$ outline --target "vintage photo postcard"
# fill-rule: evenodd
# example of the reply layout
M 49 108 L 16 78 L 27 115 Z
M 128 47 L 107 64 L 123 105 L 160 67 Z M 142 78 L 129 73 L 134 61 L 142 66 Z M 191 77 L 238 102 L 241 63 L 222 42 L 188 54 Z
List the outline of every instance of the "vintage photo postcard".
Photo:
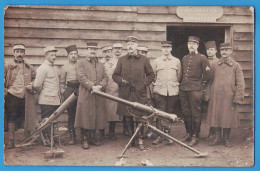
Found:
M 254 49 L 254 7 L 247 6 L 71 6 L 11 5 L 4 8 L 4 128 L 4 165 L 71 166 L 127 166 L 222 167 L 254 167 Z

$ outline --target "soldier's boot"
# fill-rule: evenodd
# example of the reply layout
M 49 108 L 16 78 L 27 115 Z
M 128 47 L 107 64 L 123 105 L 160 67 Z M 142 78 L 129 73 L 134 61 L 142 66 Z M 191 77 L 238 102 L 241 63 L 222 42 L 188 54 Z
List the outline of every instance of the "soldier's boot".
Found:
M 157 145 L 161 143 L 162 143 L 162 139 L 160 135 L 158 133 L 157 136 L 153 142 L 152 143 L 153 145 Z M 163 127 L 161 123 L 161 121 L 158 117 L 156 120 L 156 128 L 162 131 L 163 131 Z
M 189 144 L 188 145 L 192 147 L 198 144 L 199 140 L 199 135 L 201 123 L 200 121 L 197 121 L 193 122 L 193 131 L 192 138 Z
M 103 142 L 105 134 L 105 130 L 104 129 L 100 129 L 97 135 L 97 136 L 98 137 L 94 136 L 96 140 L 97 143 L 101 145 L 102 141 Z
M 109 121 L 109 139 L 113 141 L 115 141 L 117 138 L 115 134 L 115 128 L 116 122 L 111 121 L 110 123 Z
M 90 131 L 89 136 L 90 134 L 89 139 L 90 144 L 94 145 L 95 146 L 100 146 L 101 145 L 100 141 L 97 141 L 95 134 L 95 130 L 88 130 Z
M 127 128 L 129 135 L 128 136 L 130 140 L 132 136 L 133 136 L 134 132 L 134 123 L 132 118 L 130 117 L 126 117 L 126 122 Z M 132 147 L 133 146 L 135 145 L 135 141 L 134 139 L 131 143 Z
M 123 124 L 123 135 L 128 136 L 129 136 L 129 132 L 127 127 L 126 120 L 125 116 L 123 116 L 123 122 L 122 120 Z
M 231 148 L 232 146 L 232 144 L 229 140 L 231 129 L 232 128 L 223 128 L 223 142 L 226 147 Z
M 50 147 L 51 147 L 51 139 L 50 135 L 51 131 L 50 126 L 46 128 L 45 128 L 42 132 L 45 143 L 45 146 Z M 54 141 L 52 145 L 53 147 L 54 145 Z
M 184 117 L 184 122 L 186 130 L 186 134 L 184 138 L 183 137 L 182 141 L 187 142 L 191 141 L 192 135 L 192 129 L 191 118 L 189 117 Z
M 160 136 L 156 136 L 158 137 L 154 140 L 153 140 L 152 144 L 154 145 L 158 145 L 158 144 L 162 143 L 162 138 Z
M 139 129 L 137 140 L 138 138 L 138 144 L 139 148 L 141 151 L 145 150 L 144 141 L 144 128 L 145 127 L 141 126 L 140 131 Z M 137 126 L 139 124 L 137 121 Z
M 85 149 L 89 149 L 88 141 L 89 139 L 89 130 L 88 129 L 84 130 L 86 129 L 81 129 L 82 133 L 81 131 L 82 139 L 82 148 Z
M 215 128 L 215 136 L 213 140 L 211 142 L 210 140 L 208 144 L 211 146 L 219 145 L 221 142 L 221 128 L 219 127 L 217 128 Z
M 214 137 L 215 139 L 216 133 L 216 128 L 214 127 L 210 127 L 209 134 L 207 138 L 206 137 L 206 141 L 210 141 L 208 142 L 213 141 Z
M 68 120 L 68 124 L 70 136 L 70 139 L 68 143 L 70 145 L 72 145 L 76 144 L 76 137 L 74 125 L 73 120 L 69 118 Z
M 8 137 L 9 141 L 7 147 L 9 149 L 15 148 L 14 133 L 15 135 L 15 123 L 9 122 L 8 123 Z
M 164 133 L 168 134 L 169 136 L 170 132 L 170 126 L 168 127 L 164 126 L 163 129 Z M 174 142 L 170 139 L 167 138 L 166 141 L 166 145 L 172 145 Z

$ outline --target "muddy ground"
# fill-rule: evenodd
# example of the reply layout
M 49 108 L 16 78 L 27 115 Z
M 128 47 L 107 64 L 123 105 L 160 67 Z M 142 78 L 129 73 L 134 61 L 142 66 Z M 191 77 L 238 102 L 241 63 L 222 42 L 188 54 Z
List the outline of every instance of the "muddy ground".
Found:
M 168 146 L 163 143 L 155 146 L 151 144 L 152 140 L 146 138 L 145 144 L 147 149 L 146 151 L 140 151 L 136 146 L 126 151 L 125 166 L 143 166 L 141 161 L 145 159 L 152 163 L 155 166 L 203 166 L 238 167 L 249 167 L 254 165 L 254 142 L 251 129 L 248 123 L 241 124 L 241 128 L 231 130 L 231 140 L 233 143 L 233 148 L 227 148 L 222 145 L 214 146 L 208 146 L 206 139 L 209 130 L 206 124 L 202 123 L 200 138 L 200 142 L 195 148 L 200 151 L 209 153 L 207 158 L 195 158 L 195 153 L 192 152 L 175 143 L 174 145 Z M 86 150 L 81 149 L 80 138 L 78 135 L 77 138 L 78 144 L 70 146 L 66 144 L 69 137 L 67 132 L 61 138 L 62 146 L 58 148 L 62 148 L 65 152 L 62 158 L 44 158 L 44 152 L 45 152 L 51 149 L 43 146 L 40 142 L 38 145 L 29 147 L 24 149 L 17 148 L 15 149 L 5 149 L 4 152 L 5 164 L 10 165 L 48 165 L 71 166 L 115 166 L 115 163 L 119 161 L 118 157 L 121 153 L 128 140 L 128 138 L 122 135 L 122 128 L 121 124 L 118 124 L 116 129 L 118 140 L 116 141 L 110 141 L 106 135 L 105 139 L 100 147 L 90 146 L 90 149 Z M 171 128 L 171 133 L 175 138 L 180 139 L 184 136 L 185 130 L 183 123 L 178 122 L 173 124 Z M 24 138 L 22 129 L 21 130 L 16 131 L 16 138 L 18 141 Z M 5 143 L 7 143 L 7 136 L 5 136 Z M 77 132 L 79 136 L 79 129 Z

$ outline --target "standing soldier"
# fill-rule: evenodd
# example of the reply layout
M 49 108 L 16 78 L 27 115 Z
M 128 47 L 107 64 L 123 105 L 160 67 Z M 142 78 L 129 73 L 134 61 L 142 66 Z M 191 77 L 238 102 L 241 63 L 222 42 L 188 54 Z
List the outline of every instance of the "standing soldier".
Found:
M 118 97 L 118 85 L 113 81 L 112 76 L 113 73 L 115 69 L 118 59 L 112 56 L 112 47 L 110 46 L 106 46 L 102 48 L 104 59 L 105 57 L 105 69 L 108 76 L 108 82 L 106 88 L 106 93 Z M 112 140 L 116 140 L 115 131 L 116 122 L 119 121 L 119 115 L 117 115 L 116 110 L 117 112 L 117 107 L 118 103 L 108 99 L 106 99 L 106 109 L 107 120 L 109 123 L 109 139 Z
M 243 74 L 241 67 L 238 62 L 234 61 L 230 56 L 232 52 L 231 44 L 227 43 L 221 43 L 220 46 L 220 50 L 221 58 L 216 62 L 212 65 L 212 69 L 214 76 L 212 84 L 210 88 L 210 98 L 208 110 L 208 120 L 210 127 L 214 127 L 216 129 L 215 136 L 213 140 L 209 145 L 217 145 L 221 143 L 221 133 L 223 127 L 223 142 L 226 147 L 231 147 L 231 143 L 229 139 L 231 128 L 238 128 L 240 121 L 239 119 L 238 104 L 242 104 L 244 97 L 244 92 L 245 86 Z
M 123 45 L 120 43 L 114 43 L 112 46 L 112 52 L 115 58 L 119 59 L 121 57 L 122 53 Z
M 218 59 L 216 56 L 217 50 L 216 46 L 215 41 L 209 41 L 205 43 L 206 50 L 208 58 L 208 60 L 210 64 L 211 67 L 213 63 L 219 60 Z M 215 131 L 213 127 L 211 127 L 209 131 L 209 134 L 207 140 L 207 141 L 211 142 L 209 141 L 213 140 L 214 131 Z M 207 95 L 205 100 L 208 101 L 209 99 L 209 92 L 210 86 L 212 82 L 212 79 L 208 84 L 206 88 L 206 95 Z
M 119 88 L 119 97 L 133 102 L 138 102 L 142 104 L 147 104 L 147 98 L 146 87 L 153 81 L 155 76 L 149 60 L 148 58 L 141 55 L 137 53 L 138 41 L 136 37 L 132 36 L 127 36 L 127 47 L 128 53 L 124 56 L 119 59 L 116 67 L 112 77 L 114 81 L 118 84 Z M 137 114 L 137 111 L 129 111 L 126 105 L 118 104 L 117 113 L 126 117 L 126 123 L 130 138 L 133 134 L 134 130 L 134 124 L 133 117 L 131 113 Z M 143 141 L 143 135 L 139 135 L 143 132 L 139 131 L 138 143 L 141 150 L 145 149 L 144 148 Z
M 143 46 L 139 46 L 138 49 L 138 53 L 146 57 L 147 57 L 148 51 L 148 47 Z
M 197 50 L 199 46 L 199 38 L 194 36 L 189 36 L 187 46 L 188 46 L 189 54 L 183 57 L 182 62 L 182 74 L 183 72 L 180 88 L 179 98 L 180 98 L 182 110 L 184 117 L 185 126 L 187 134 L 184 139 L 184 141 L 190 141 L 189 145 L 192 146 L 196 145 L 198 142 L 199 135 L 201 123 L 201 112 L 202 94 L 202 90 L 205 89 L 205 85 L 210 79 L 210 65 L 206 57 L 198 52 Z
M 56 53 L 57 51 L 54 46 L 49 46 L 45 48 L 44 47 L 45 60 L 39 67 L 36 72 L 36 77 L 33 86 L 36 90 L 40 91 L 40 93 L 38 103 L 40 105 L 41 111 L 41 116 L 42 120 L 49 117 L 59 106 L 61 102 L 59 79 L 58 69 L 54 66 L 54 63 L 56 59 Z M 47 145 L 51 145 L 50 142 L 50 127 L 47 128 L 49 129 L 44 129 L 43 134 L 44 137 Z
M 34 98 L 32 93 L 32 81 L 35 76 L 35 71 L 33 67 L 24 60 L 25 54 L 25 46 L 21 44 L 13 45 L 14 55 L 14 60 L 9 63 L 6 63 L 4 67 L 4 86 L 5 106 L 5 110 L 8 123 L 8 138 L 9 140 L 7 148 L 14 148 L 15 141 L 14 140 L 16 122 L 18 122 L 18 118 L 24 118 L 25 123 L 24 126 L 26 136 L 28 136 L 34 129 L 36 125 L 36 116 Z
M 179 89 L 179 84 L 181 77 L 181 64 L 179 59 L 171 55 L 172 47 L 172 42 L 170 41 L 165 41 L 161 43 L 161 48 L 162 54 L 160 57 L 156 58 L 153 64 L 153 68 L 156 76 L 156 80 L 154 84 L 153 95 L 154 103 L 154 107 L 157 108 L 162 111 L 166 111 L 168 113 L 174 113 L 175 111 L 175 105 L 178 99 Z M 156 120 L 156 124 L 157 128 L 169 134 L 170 132 L 170 127 L 165 125 L 167 124 L 165 122 L 162 126 L 161 119 L 157 118 Z M 161 142 L 161 138 L 162 137 L 158 136 L 157 137 L 153 142 L 154 146 L 160 143 Z M 169 144 L 172 144 L 172 141 L 169 141 Z
M 98 146 L 100 145 L 100 134 L 97 135 L 99 136 L 96 140 L 95 134 L 96 130 L 104 129 L 106 120 L 105 113 L 105 99 L 96 95 L 91 93 L 92 90 L 99 91 L 104 90 L 106 86 L 108 78 L 103 64 L 99 62 L 96 55 L 97 53 L 97 47 L 98 43 L 93 42 L 89 42 L 87 45 L 87 50 L 88 56 L 86 59 L 78 61 L 76 69 L 77 77 L 80 84 L 79 91 L 79 95 L 77 105 L 75 123 L 75 128 L 82 128 L 81 132 L 83 136 L 82 147 L 84 150 L 89 148 L 88 142 L 93 145 Z
M 76 45 L 71 45 L 66 48 L 67 54 L 68 52 L 68 60 L 70 60 L 66 63 L 64 65 L 61 69 L 61 75 L 60 80 L 61 92 L 63 95 L 65 100 L 66 99 L 74 92 L 78 92 L 79 84 L 76 73 L 76 67 L 78 56 L 78 51 Z M 77 101 L 76 101 L 71 104 L 67 110 L 68 112 L 68 125 L 70 136 L 69 145 L 72 145 L 76 143 L 76 137 L 75 130 L 74 126 L 75 118 L 76 111 Z

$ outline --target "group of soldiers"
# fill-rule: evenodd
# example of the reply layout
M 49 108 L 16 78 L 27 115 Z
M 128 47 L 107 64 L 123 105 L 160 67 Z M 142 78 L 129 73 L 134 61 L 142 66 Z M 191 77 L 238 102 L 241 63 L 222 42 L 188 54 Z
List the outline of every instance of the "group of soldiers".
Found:
M 230 43 L 221 43 L 219 47 L 221 58 L 216 57 L 217 50 L 215 41 L 210 41 L 205 44 L 208 58 L 202 54 L 198 52 L 200 38 L 193 36 L 189 36 L 187 42 L 189 53 L 183 57 L 182 61 L 171 55 L 172 50 L 172 41 L 161 41 L 161 50 L 162 54 L 151 63 L 147 55 L 149 48 L 138 45 L 138 39 L 134 36 L 128 36 L 126 42 L 127 54 L 122 56 L 122 44 L 116 43 L 111 46 L 102 47 L 103 58 L 97 58 L 98 42 L 88 42 L 86 47 L 87 51 L 87 57 L 78 61 L 78 50 L 75 44 L 66 48 L 68 55 L 68 62 L 64 64 L 59 74 L 55 64 L 57 49 L 53 46 L 44 47 L 45 60 L 36 70 L 24 60 L 25 56 L 25 46 L 21 44 L 13 45 L 14 61 L 5 64 L 5 87 L 4 91 L 5 97 L 5 110 L 8 122 L 8 148 L 14 148 L 14 138 L 16 118 L 25 112 L 25 118 L 32 108 L 33 92 L 37 92 L 39 97 L 37 102 L 40 106 L 42 119 L 49 117 L 61 104 L 63 100 L 67 98 L 75 91 L 79 92 L 78 99 L 68 109 L 68 125 L 70 136 L 69 145 L 76 144 L 75 128 L 81 128 L 82 144 L 82 149 L 88 149 L 90 145 L 100 146 L 105 134 L 105 125 L 109 122 L 109 140 L 116 140 L 115 126 L 118 121 L 123 121 L 123 134 L 132 137 L 136 126 L 140 121 L 133 116 L 145 115 L 122 104 L 95 95 L 92 91 L 102 91 L 129 101 L 148 105 L 151 99 L 154 107 L 160 110 L 170 113 L 176 113 L 175 103 L 180 100 L 187 135 L 183 139 L 190 146 L 198 145 L 201 122 L 201 111 L 202 101 L 208 102 L 207 121 L 210 127 L 208 139 L 210 145 L 217 145 L 222 143 L 228 147 L 232 147 L 229 139 L 231 128 L 237 128 L 239 124 L 238 105 L 243 103 L 245 85 L 241 66 L 231 57 L 232 47 Z M 156 127 L 166 133 L 170 134 L 170 127 L 162 120 L 156 117 Z M 143 127 L 136 138 L 136 142 L 140 149 L 145 150 Z M 43 135 L 48 145 L 50 145 L 50 129 L 44 129 Z M 153 141 L 155 145 L 161 143 L 163 138 L 158 134 Z M 25 132 L 33 131 L 29 125 L 33 123 L 26 121 L 25 126 Z M 172 145 L 173 141 L 167 140 Z

